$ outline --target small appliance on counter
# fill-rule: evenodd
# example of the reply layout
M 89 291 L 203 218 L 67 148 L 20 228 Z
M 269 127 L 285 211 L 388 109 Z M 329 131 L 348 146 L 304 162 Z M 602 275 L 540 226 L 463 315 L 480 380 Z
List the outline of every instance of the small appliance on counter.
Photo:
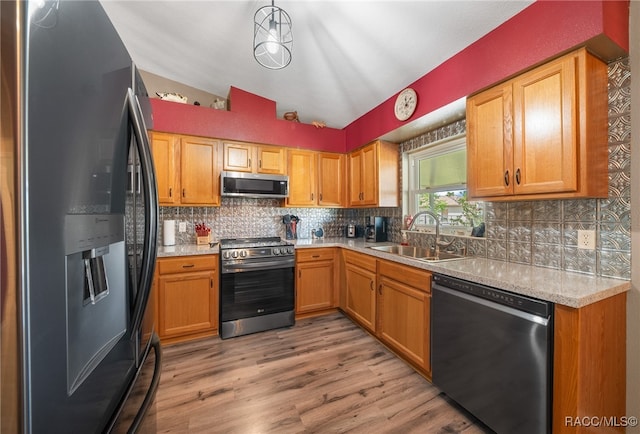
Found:
M 365 242 L 386 242 L 388 239 L 388 217 L 371 216 L 366 218 L 365 237 Z
M 355 224 L 348 224 L 346 228 L 346 237 L 349 238 L 356 238 L 357 234 L 357 229 Z

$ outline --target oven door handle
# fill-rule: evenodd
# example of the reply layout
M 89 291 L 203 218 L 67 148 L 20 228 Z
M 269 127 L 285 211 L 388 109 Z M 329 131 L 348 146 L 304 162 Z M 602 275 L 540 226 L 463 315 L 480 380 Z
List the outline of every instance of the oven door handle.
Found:
M 295 260 L 293 257 L 289 260 L 284 261 L 282 260 L 277 260 L 254 262 L 248 262 L 232 264 L 227 265 L 223 264 L 220 271 L 224 274 L 231 273 L 254 271 L 288 268 L 293 268 L 295 264 Z

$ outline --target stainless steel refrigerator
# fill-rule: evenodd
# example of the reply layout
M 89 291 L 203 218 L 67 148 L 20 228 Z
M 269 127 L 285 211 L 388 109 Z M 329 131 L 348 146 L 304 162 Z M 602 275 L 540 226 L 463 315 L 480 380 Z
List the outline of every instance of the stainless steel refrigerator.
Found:
M 155 178 L 146 129 L 151 118 L 146 92 L 131 58 L 98 1 L 1 1 L 0 6 L 2 41 L 1 110 L 2 116 L 0 242 L 1 313 L 0 432 L 51 433 L 134 432 L 149 423 L 148 431 L 153 431 L 153 403 L 161 368 L 161 348 L 154 330 L 151 286 L 156 256 L 158 206 Z

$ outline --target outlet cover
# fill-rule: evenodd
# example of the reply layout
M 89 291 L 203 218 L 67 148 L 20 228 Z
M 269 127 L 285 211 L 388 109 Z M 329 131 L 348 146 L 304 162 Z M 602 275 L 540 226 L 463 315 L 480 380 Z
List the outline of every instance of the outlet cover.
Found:
M 186 222 L 179 222 L 179 232 L 183 233 L 186 232 Z
M 578 230 L 577 240 L 578 248 L 580 249 L 595 250 L 596 246 L 596 234 L 595 230 Z

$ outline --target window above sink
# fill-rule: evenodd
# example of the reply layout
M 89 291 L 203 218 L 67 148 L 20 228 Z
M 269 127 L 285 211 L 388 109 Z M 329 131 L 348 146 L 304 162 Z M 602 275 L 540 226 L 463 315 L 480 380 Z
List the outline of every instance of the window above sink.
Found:
M 466 135 L 460 135 L 424 146 L 415 151 L 407 153 L 403 156 L 403 175 L 405 182 L 403 188 L 403 215 L 414 216 L 421 211 L 428 210 L 435 212 L 439 217 L 441 225 L 441 233 L 445 235 L 466 236 L 483 236 L 484 208 L 482 202 L 469 201 L 467 197 L 466 184 Z M 428 233 L 435 233 L 435 222 L 425 219 L 425 222 L 417 221 L 413 227 L 419 232 Z

